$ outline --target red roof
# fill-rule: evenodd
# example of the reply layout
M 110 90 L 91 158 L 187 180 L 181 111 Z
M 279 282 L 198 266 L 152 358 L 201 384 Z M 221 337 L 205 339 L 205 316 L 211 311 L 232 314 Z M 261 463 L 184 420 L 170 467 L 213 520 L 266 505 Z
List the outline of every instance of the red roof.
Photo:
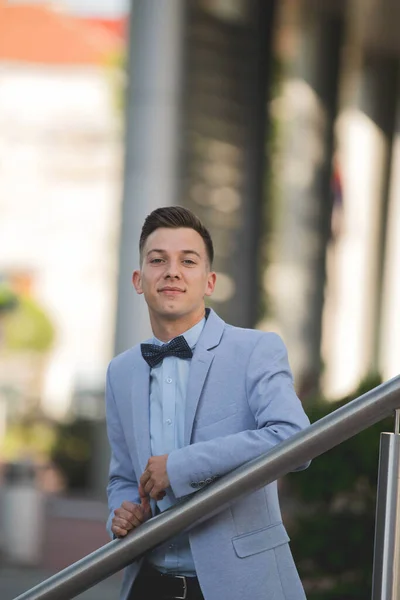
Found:
M 128 26 L 127 18 L 110 19 L 102 18 L 84 17 L 84 21 L 96 27 L 105 29 L 106 31 L 110 32 L 117 37 L 125 41 L 127 37 L 127 24 Z
M 123 24 L 116 25 L 113 32 L 110 22 L 107 27 L 102 20 L 85 20 L 58 11 L 46 5 L 10 4 L 0 0 L 0 61 L 15 61 L 29 63 L 78 65 L 92 65 L 103 64 L 105 59 L 123 47 L 123 39 L 118 31 L 118 27 L 123 31 Z

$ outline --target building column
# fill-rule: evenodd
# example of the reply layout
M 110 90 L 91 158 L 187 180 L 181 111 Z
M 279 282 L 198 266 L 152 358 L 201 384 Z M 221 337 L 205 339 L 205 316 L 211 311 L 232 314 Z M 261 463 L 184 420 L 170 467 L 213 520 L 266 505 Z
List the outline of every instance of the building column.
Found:
M 379 370 L 379 346 L 381 318 L 383 306 L 382 289 L 386 247 L 385 240 L 386 232 L 392 141 L 395 121 L 398 67 L 395 59 L 382 53 L 366 53 L 360 69 L 355 97 L 351 104 L 343 111 L 339 121 L 340 152 L 343 178 L 343 216 L 342 233 L 335 249 L 335 294 L 326 317 L 327 327 L 327 337 L 325 347 L 326 370 L 324 384 L 326 392 L 333 397 L 343 396 L 351 392 L 368 373 Z
M 398 103 L 397 108 L 397 122 L 393 145 L 391 176 L 386 228 L 383 243 L 386 239 L 385 250 L 385 264 L 382 270 L 383 278 L 381 305 L 379 345 L 379 369 L 384 379 L 392 378 L 400 373 L 400 278 L 399 274 L 400 256 L 400 101 L 399 86 L 397 96 Z
M 215 249 L 216 290 L 208 302 L 223 319 L 237 326 L 254 327 L 259 319 L 260 287 L 259 281 L 260 243 L 264 199 L 263 188 L 268 103 L 275 0 L 197 0 L 191 2 L 188 21 L 187 90 L 185 101 L 185 155 L 182 203 L 200 216 L 212 235 Z
M 284 85 L 285 138 L 280 162 L 284 166 L 280 176 L 277 209 L 279 213 L 272 261 L 268 277 L 268 286 L 273 306 L 273 316 L 289 349 L 292 367 L 300 396 L 304 397 L 317 390 L 321 365 L 320 357 L 322 317 L 324 298 L 326 250 L 331 235 L 333 134 L 336 114 L 340 55 L 343 36 L 343 15 L 339 3 L 333 8 L 306 2 L 301 5 L 297 53 L 290 73 Z

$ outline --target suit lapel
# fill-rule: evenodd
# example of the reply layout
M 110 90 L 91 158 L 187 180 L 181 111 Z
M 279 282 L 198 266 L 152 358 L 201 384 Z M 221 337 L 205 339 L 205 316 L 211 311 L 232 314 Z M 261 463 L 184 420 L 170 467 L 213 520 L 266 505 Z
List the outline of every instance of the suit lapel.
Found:
M 219 344 L 222 336 L 225 325 L 224 321 L 217 316 L 215 312 L 211 310 L 201 335 L 196 345 L 190 368 L 188 385 L 187 387 L 185 409 L 185 426 L 184 445 L 190 444 L 194 420 L 198 404 L 208 372 L 214 358 L 214 353 L 210 351 Z
M 151 454 L 150 433 L 150 411 L 149 407 L 150 401 L 150 369 L 146 362 L 142 358 L 139 347 L 134 364 L 134 369 L 132 377 L 131 403 L 132 409 L 134 438 L 137 444 L 137 449 L 140 465 L 143 471 Z
M 198 404 L 208 372 L 214 358 L 214 353 L 210 351 L 219 344 L 225 327 L 224 321 L 217 316 L 211 309 L 202 333 L 197 343 L 191 363 L 186 398 L 185 423 L 185 445 L 190 444 L 194 420 Z M 134 438 L 136 442 L 140 466 L 143 471 L 151 454 L 150 431 L 150 368 L 141 356 L 140 347 L 138 345 L 133 363 L 131 399 L 132 414 Z
M 188 385 L 187 387 L 185 409 L 185 427 L 184 444 L 185 446 L 190 444 L 191 437 L 195 415 L 198 403 L 204 384 L 207 374 L 215 355 L 202 349 L 198 351 L 195 351 L 190 368 Z

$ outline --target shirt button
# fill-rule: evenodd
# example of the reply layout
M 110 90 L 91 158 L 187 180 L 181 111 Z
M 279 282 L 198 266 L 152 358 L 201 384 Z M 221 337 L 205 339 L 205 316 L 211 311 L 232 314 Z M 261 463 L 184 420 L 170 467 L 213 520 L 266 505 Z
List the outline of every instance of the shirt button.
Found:
M 173 543 L 172 545 L 171 543 L 169 546 L 169 549 L 173 549 L 174 547 Z
M 172 384 L 172 379 L 169 377 L 166 379 L 166 383 L 170 384 L 171 382 Z
M 171 419 L 167 419 L 166 422 L 169 426 L 170 425 L 172 424 L 172 420 Z

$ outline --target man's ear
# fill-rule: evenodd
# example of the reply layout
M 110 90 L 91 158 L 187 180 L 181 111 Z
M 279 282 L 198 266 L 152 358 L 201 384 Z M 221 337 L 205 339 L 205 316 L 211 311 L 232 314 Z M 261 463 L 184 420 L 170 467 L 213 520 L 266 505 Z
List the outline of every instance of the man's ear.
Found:
M 207 285 L 205 295 L 207 296 L 211 296 L 214 290 L 216 282 L 216 273 L 211 271 L 208 275 Z
M 142 294 L 143 292 L 143 290 L 141 284 L 141 273 L 139 270 L 135 270 L 132 275 L 132 282 L 134 286 L 136 291 L 138 294 Z

